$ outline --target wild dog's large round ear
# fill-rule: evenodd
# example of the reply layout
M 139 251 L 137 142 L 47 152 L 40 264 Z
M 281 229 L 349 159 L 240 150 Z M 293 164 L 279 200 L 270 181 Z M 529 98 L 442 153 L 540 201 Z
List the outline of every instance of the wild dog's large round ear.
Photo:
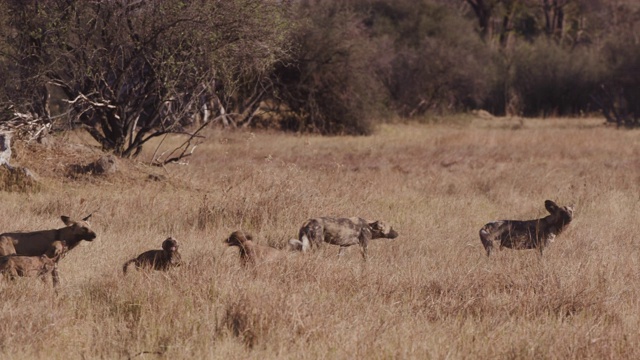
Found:
M 253 238 L 251 234 L 245 233 L 244 234 L 246 239 L 252 241 L 253 241 Z
M 547 210 L 549 212 L 553 214 L 554 213 L 559 209 L 558 205 L 554 202 L 550 200 L 546 200 L 545 203 L 545 207 Z
M 70 226 L 74 223 L 73 222 L 70 218 L 71 217 L 65 216 L 61 216 L 61 219 L 65 225 Z
M 376 222 L 369 223 L 369 225 L 372 229 L 379 230 L 382 228 L 380 221 L 374 221 Z
M 87 217 L 82 218 L 82 221 L 88 221 L 89 219 L 90 217 L 91 219 L 92 213 L 86 216 Z

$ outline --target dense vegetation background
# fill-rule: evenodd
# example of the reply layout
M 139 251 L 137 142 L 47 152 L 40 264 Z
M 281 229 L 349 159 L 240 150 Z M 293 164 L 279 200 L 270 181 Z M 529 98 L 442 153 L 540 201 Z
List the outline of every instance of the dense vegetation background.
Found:
M 0 5 L 0 97 L 3 123 L 77 125 L 85 127 L 104 149 L 125 157 L 136 156 L 148 140 L 165 134 L 182 132 L 185 125 L 201 126 L 212 123 L 238 127 L 255 126 L 328 134 L 369 134 L 374 123 L 390 117 L 408 117 L 482 109 L 496 115 L 541 116 L 575 116 L 600 111 L 618 125 L 637 126 L 640 115 L 640 2 L 627 0 L 230 0 L 221 2 L 179 1 L 119 1 L 95 2 L 56 0 L 46 2 L 1 0 Z

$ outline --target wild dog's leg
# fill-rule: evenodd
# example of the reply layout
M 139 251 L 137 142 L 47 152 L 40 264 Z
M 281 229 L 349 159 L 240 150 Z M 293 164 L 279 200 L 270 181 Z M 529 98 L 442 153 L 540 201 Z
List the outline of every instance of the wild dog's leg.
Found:
M 367 242 L 364 242 L 361 247 L 361 248 L 363 259 L 365 262 L 367 259 Z
M 369 239 L 370 239 L 368 235 L 364 234 L 362 234 L 359 240 L 361 248 L 361 252 L 363 257 L 363 260 L 366 261 L 367 259 L 367 251 Z
M 59 276 L 57 264 L 54 267 L 54 268 L 51 273 L 52 277 L 52 283 L 54 287 L 57 287 L 59 285 L 60 279 L 59 281 Z
M 302 245 L 302 252 L 306 252 L 309 251 L 310 247 L 310 242 L 308 237 L 306 236 L 308 235 L 303 235 L 301 239 Z
M 363 255 L 363 260 L 367 261 L 367 250 L 368 244 L 371 238 L 372 237 L 371 232 L 368 228 L 364 228 L 366 229 L 363 229 L 358 237 L 358 241 L 361 247 L 362 257 Z
M 15 281 L 20 274 L 14 266 L 12 266 L 8 271 L 8 277 L 11 281 Z
M 487 253 L 488 258 L 490 256 L 493 248 L 493 242 L 491 238 L 490 239 L 490 234 L 488 230 L 487 231 L 486 226 L 481 229 L 479 233 L 481 241 Z

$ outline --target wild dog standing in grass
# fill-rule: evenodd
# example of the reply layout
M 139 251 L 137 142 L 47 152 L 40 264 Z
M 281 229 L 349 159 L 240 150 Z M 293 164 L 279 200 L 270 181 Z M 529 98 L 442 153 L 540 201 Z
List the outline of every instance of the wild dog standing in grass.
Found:
M 344 218 L 321 217 L 312 219 L 304 223 L 299 232 L 299 240 L 293 239 L 289 241 L 290 248 L 301 250 L 304 252 L 308 251 L 312 246 L 319 246 L 324 242 L 340 246 L 339 255 L 343 255 L 345 249 L 350 246 L 360 244 L 363 258 L 366 260 L 367 256 L 367 248 L 370 240 L 381 238 L 394 239 L 399 235 L 391 226 L 382 221 L 377 221 L 371 222 L 358 217 Z
M 57 229 L 28 232 L 12 232 L 0 234 L 0 255 L 7 255 L 14 254 L 30 256 L 39 256 L 45 254 L 50 248 L 53 242 L 58 241 L 65 241 L 67 247 L 70 251 L 77 246 L 82 240 L 93 241 L 96 237 L 96 233 L 89 228 L 89 224 L 86 222 L 91 215 L 90 215 L 79 221 L 73 220 L 66 216 L 60 216 L 66 226 L 62 228 Z
M 72 219 L 67 216 L 61 216 L 61 219 L 66 226 L 62 228 L 29 232 L 12 232 L 0 234 L 0 256 L 14 254 L 25 256 L 40 256 L 47 253 L 56 241 L 64 241 L 67 251 L 69 251 L 76 247 L 83 240 L 92 241 L 97 237 L 95 232 L 91 230 L 87 221 L 91 216 L 91 214 L 78 221 Z M 59 278 L 57 267 L 51 272 L 54 284 L 58 284 Z
M 551 200 L 545 200 L 545 207 L 550 215 L 540 219 L 524 221 L 510 220 L 497 221 L 486 224 L 479 232 L 482 243 L 487 253 L 487 257 L 491 255 L 494 240 L 498 240 L 500 244 L 500 251 L 504 247 L 514 249 L 538 249 L 542 255 L 544 248 L 554 241 L 555 237 L 561 233 L 572 220 L 574 211 L 573 207 L 560 207 Z
M 267 246 L 254 244 L 252 235 L 248 234 L 241 230 L 233 232 L 224 242 L 230 246 L 237 246 L 240 250 L 240 257 L 242 265 L 245 266 L 249 264 L 255 265 L 259 262 L 272 260 L 283 254 L 280 250 Z
M 124 263 L 123 268 L 123 273 L 126 274 L 128 266 L 133 263 L 137 269 L 149 269 L 166 271 L 173 267 L 176 267 L 182 265 L 181 255 L 178 250 L 178 244 L 176 239 L 169 237 L 162 242 L 162 250 L 149 250 L 130 260 Z
M 32 256 L 18 255 L 14 254 L 0 257 L 0 272 L 12 280 L 19 276 L 24 277 L 35 276 L 39 276 L 44 280 L 46 275 L 53 272 L 57 268 L 57 263 L 69 249 L 64 242 L 58 241 L 54 241 L 45 254 L 38 256 Z M 58 282 L 56 277 L 53 277 L 53 286 L 57 286 Z

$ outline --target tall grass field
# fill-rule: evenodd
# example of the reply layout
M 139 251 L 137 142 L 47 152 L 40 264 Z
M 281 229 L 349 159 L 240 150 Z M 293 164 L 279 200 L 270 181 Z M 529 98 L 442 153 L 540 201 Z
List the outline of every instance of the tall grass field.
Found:
M 151 144 L 137 160 L 119 160 L 117 173 L 105 176 L 75 173 L 69 170 L 97 159 L 101 152 L 82 132 L 57 135 L 51 145 L 14 143 L 13 163 L 30 168 L 40 178 L 38 190 L 1 192 L 0 232 L 62 228 L 61 214 L 77 219 L 93 213 L 90 223 L 98 238 L 77 247 L 59 262 L 61 285 L 56 289 L 34 277 L 0 281 L 0 359 L 570 359 L 640 359 L 640 131 L 607 128 L 600 119 L 484 119 L 463 117 L 442 122 L 382 125 L 369 137 L 327 137 L 261 132 L 211 130 L 186 165 L 147 166 L 156 148 Z M 401 236 L 393 240 L 380 239 L 370 242 L 368 261 L 363 261 L 357 245 L 338 258 L 338 247 L 328 244 L 309 254 L 286 252 L 286 245 L 306 219 L 319 216 L 358 217 L 389 222 Z M 547 216 L 544 200 L 575 208 L 572 224 L 540 255 L 536 250 L 501 250 L 487 257 L 477 232 L 487 222 L 504 219 L 525 220 Z M 177 238 L 185 265 L 168 272 L 129 271 L 124 277 L 121 264 L 144 251 L 157 248 L 169 235 Z M 239 228 L 251 233 L 257 243 L 283 249 L 281 260 L 246 268 L 240 265 L 237 248 L 228 248 L 222 240 Z M 181 140 L 168 138 L 160 146 L 179 145 Z

